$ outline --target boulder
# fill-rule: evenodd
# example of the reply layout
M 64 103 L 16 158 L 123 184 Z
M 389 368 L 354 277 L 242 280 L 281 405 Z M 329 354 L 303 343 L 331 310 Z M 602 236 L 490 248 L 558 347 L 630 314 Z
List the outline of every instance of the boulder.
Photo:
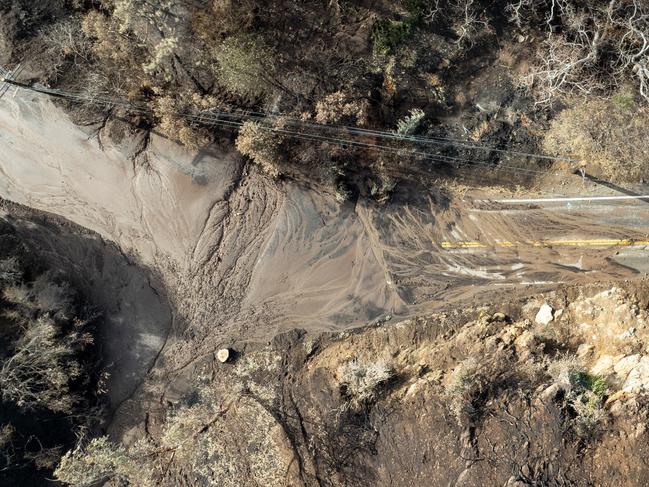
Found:
M 584 343 L 583 343 L 579 345 L 579 346 L 576 353 L 577 357 L 582 358 L 586 358 L 590 356 L 594 353 L 594 346 L 590 344 Z
M 545 302 L 540 308 L 535 318 L 536 323 L 544 326 L 549 324 L 553 319 L 553 308 Z
M 633 354 L 635 355 L 626 356 L 621 359 L 614 365 L 614 369 L 615 373 L 619 376 L 622 382 L 624 382 L 629 374 L 639 363 L 641 358 L 639 354 Z
M 649 388 L 649 356 L 642 356 L 638 362 L 629 373 L 623 385 L 622 391 L 639 392 Z
M 231 357 L 231 352 L 229 348 L 223 348 L 225 349 L 220 349 L 217 353 L 217 359 L 222 363 L 226 363 Z

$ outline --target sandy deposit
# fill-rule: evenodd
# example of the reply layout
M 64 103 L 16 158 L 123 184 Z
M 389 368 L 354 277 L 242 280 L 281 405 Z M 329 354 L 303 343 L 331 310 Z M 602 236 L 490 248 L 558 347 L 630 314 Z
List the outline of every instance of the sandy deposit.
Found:
M 94 127 L 80 128 L 48 100 L 32 95 L 6 96 L 0 108 L 0 196 L 34 208 L 50 211 L 95 231 L 163 273 L 182 320 L 172 351 L 184 345 L 207 352 L 232 339 L 265 341 L 279 331 L 296 327 L 314 330 L 349 328 L 386 315 L 404 316 L 447 305 L 483 292 L 502 292 L 504 286 L 632 277 L 636 272 L 611 260 L 614 250 L 536 248 L 444 251 L 439 242 L 466 239 L 484 241 L 583 236 L 635 236 L 637 232 L 618 226 L 594 223 L 587 214 L 575 212 L 565 216 L 537 209 L 512 215 L 495 209 L 470 214 L 464 202 L 451 201 L 435 188 L 399 190 L 389 205 L 380 207 L 365 202 L 338 204 L 327 197 L 293 184 L 273 182 L 232 153 L 213 147 L 197 153 L 188 151 L 168 140 L 153 134 L 144 153 L 142 134 L 123 135 L 118 144 L 105 135 L 111 126 L 93 138 Z

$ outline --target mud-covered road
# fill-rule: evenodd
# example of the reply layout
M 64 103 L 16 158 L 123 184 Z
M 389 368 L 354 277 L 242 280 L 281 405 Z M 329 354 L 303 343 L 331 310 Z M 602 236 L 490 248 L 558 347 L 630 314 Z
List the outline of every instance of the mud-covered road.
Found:
M 436 188 L 398 188 L 390 203 L 383 206 L 361 201 L 339 205 L 331 198 L 289 183 L 271 181 L 228 149 L 215 146 L 193 153 L 155 134 L 148 140 L 120 122 L 78 128 L 52 102 L 33 94 L 6 96 L 0 105 L 0 197 L 57 214 L 98 233 L 162 274 L 179 319 L 169 346 L 168 363 L 184 361 L 232 340 L 266 341 L 278 332 L 296 327 L 312 330 L 344 329 L 384 317 L 418 314 L 480 296 L 484 299 L 529 285 L 535 291 L 560 283 L 634 278 L 646 270 L 647 247 L 591 243 L 595 240 L 648 239 L 649 204 L 582 205 L 566 208 L 486 204 L 467 196 L 455 198 Z M 592 241 L 586 246 L 560 245 L 561 241 Z M 480 247 L 462 248 L 457 242 L 480 242 Z M 552 241 L 546 245 L 531 245 L 529 241 Z

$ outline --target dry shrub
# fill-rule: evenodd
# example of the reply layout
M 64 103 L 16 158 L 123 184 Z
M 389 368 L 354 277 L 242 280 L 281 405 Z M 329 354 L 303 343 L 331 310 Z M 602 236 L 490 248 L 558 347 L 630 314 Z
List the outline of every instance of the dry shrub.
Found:
M 31 294 L 36 308 L 42 313 L 47 313 L 52 316 L 59 316 L 68 320 L 72 318 L 73 297 L 73 293 L 68 284 L 64 283 L 59 284 L 54 282 L 49 279 L 47 273 L 36 279 L 32 284 Z
M 172 59 L 179 45 L 179 39 L 176 37 L 168 37 L 161 40 L 153 49 L 153 56 L 149 63 L 146 63 L 142 66 L 145 73 L 152 75 L 156 74 L 157 70 L 162 66 L 165 61 Z
M 227 38 L 216 50 L 215 55 L 218 65 L 216 73 L 221 84 L 230 91 L 239 95 L 254 98 L 260 98 L 270 93 L 275 85 L 274 76 L 276 67 L 275 56 L 261 38 L 250 35 L 238 34 Z
M 0 284 L 15 284 L 21 279 L 22 275 L 18 259 L 14 257 L 0 260 Z
M 102 484 L 110 479 L 118 485 L 127 485 L 149 487 L 156 485 L 152 479 L 152 471 L 145 459 L 144 453 L 138 450 L 138 445 L 130 451 L 120 445 L 110 442 L 106 436 L 91 440 L 85 447 L 80 445 L 65 454 L 54 474 L 57 480 L 74 487 L 83 487 Z
M 95 439 L 67 453 L 54 473 L 57 479 L 76 487 L 84 487 L 110 481 L 112 485 L 128 485 L 150 487 L 157 485 L 178 485 L 177 478 L 189 475 L 195 485 L 222 487 L 238 487 L 244 477 L 253 485 L 277 487 L 286 485 L 288 475 L 296 469 L 294 453 L 281 425 L 268 410 L 255 400 L 247 396 L 231 397 L 227 402 L 206 386 L 198 391 L 197 403 L 187 406 L 182 406 L 167 418 L 158 445 L 142 440 L 129 447 L 113 443 L 104 437 Z
M 236 147 L 240 153 L 251 158 L 256 163 L 268 174 L 275 177 L 280 174 L 281 151 L 279 149 L 282 141 L 269 127 L 265 127 L 256 122 L 245 122 L 241 128 L 238 136 L 236 140 Z
M 600 174 L 594 174 L 615 181 L 635 181 L 649 174 L 649 146 L 643 143 L 646 137 L 646 128 L 649 121 L 649 109 L 640 106 L 632 110 L 625 108 L 629 99 L 619 97 L 609 100 L 592 100 L 585 103 L 577 103 L 572 107 L 563 111 L 554 119 L 543 143 L 544 149 L 548 152 L 583 160 L 588 166 L 592 165 Z
M 114 18 L 93 10 L 84 16 L 81 23 L 82 32 L 92 40 L 92 53 L 98 62 L 98 66 L 105 76 L 95 77 L 94 82 L 99 82 L 104 89 L 92 87 L 83 87 L 92 93 L 108 91 L 111 99 L 127 93 L 133 99 L 146 83 L 141 61 L 147 58 L 147 53 L 143 50 L 141 42 L 128 32 L 121 32 L 120 27 Z
M 198 400 L 195 404 L 180 409 L 168 418 L 160 442 L 160 450 L 168 457 L 172 451 L 174 467 L 180 471 L 190 471 L 200 485 L 219 487 L 237 487 L 243 477 L 253 485 L 276 486 L 285 486 L 294 461 L 293 452 L 281 426 L 268 410 L 251 397 L 244 396 L 225 398 L 206 385 L 198 391 Z M 167 464 L 167 460 L 161 459 L 161 465 Z M 245 457 L 241 455 L 242 450 L 246 452 Z
M 16 284 L 8 286 L 3 290 L 3 296 L 8 302 L 19 306 L 30 313 L 33 311 L 42 314 L 47 314 L 52 317 L 66 319 L 70 320 L 72 316 L 73 300 L 73 295 L 72 291 L 67 283 L 58 284 L 50 280 L 48 273 L 37 278 L 31 285 L 21 284 Z M 27 313 L 23 312 L 23 316 L 28 320 L 31 316 Z
M 534 386 L 541 375 L 538 367 L 534 365 L 522 367 L 512 362 L 510 357 L 505 354 L 497 354 L 488 356 L 482 356 L 479 360 L 472 356 L 459 363 L 449 375 L 445 388 L 445 392 L 449 402 L 449 408 L 460 425 L 477 421 L 487 413 L 490 400 L 497 397 L 505 391 L 510 391 L 515 388 L 526 390 Z
M 24 456 L 25 459 L 33 463 L 38 469 L 49 470 L 53 470 L 58 464 L 62 455 L 62 447 L 58 446 L 56 447 L 46 448 L 42 448 L 34 452 L 26 452 Z
M 2 294 L 8 305 L 2 315 L 15 326 L 7 349 L 1 358 L 0 369 L 0 390 L 3 400 L 11 401 L 24 410 L 46 409 L 56 413 L 71 413 L 82 400 L 84 388 L 73 385 L 83 371 L 80 354 L 92 341 L 92 335 L 86 331 L 87 322 L 75 318 L 73 294 L 66 283 L 59 284 L 52 281 L 48 274 L 43 274 L 30 284 L 16 283 L 4 287 Z
M 71 384 L 81 375 L 82 368 L 76 357 L 80 351 L 91 342 L 91 337 L 83 332 L 81 327 L 65 332 L 50 316 L 44 315 L 28 323 L 24 332 L 13 345 L 13 351 L 2 363 L 0 370 L 0 387 L 3 399 L 14 402 L 18 407 L 28 410 L 38 408 L 44 408 L 56 412 L 71 412 L 73 408 L 81 399 L 71 388 Z
M 374 399 L 380 387 L 385 384 L 393 378 L 395 374 L 394 370 L 383 361 L 368 363 L 360 363 L 355 360 L 347 363 L 340 368 L 339 372 L 341 384 L 343 385 L 346 393 L 352 400 L 356 404 L 362 404 Z
M 188 115 L 194 114 L 198 117 L 198 113 L 194 108 L 197 103 L 201 103 L 200 97 L 180 96 L 167 95 L 160 97 L 155 101 L 154 108 L 154 112 L 159 119 L 159 123 L 158 127 L 163 134 L 173 140 L 176 140 L 185 146 L 191 149 L 197 149 L 207 144 L 209 140 L 209 135 L 205 129 L 199 126 L 196 122 L 192 122 Z
M 47 67 L 50 75 L 58 75 L 69 59 L 75 64 L 88 63 L 91 52 L 91 42 L 81 29 L 81 21 L 79 17 L 73 16 L 59 21 L 48 26 L 41 30 L 40 37 L 45 46 L 45 54 L 48 60 Z
M 82 32 L 93 40 L 92 50 L 94 54 L 100 61 L 118 64 L 123 63 L 131 64 L 132 60 L 132 47 L 124 43 L 124 34 L 120 33 L 119 28 L 113 19 L 97 11 L 93 10 L 84 16 L 81 24 Z
M 573 377 L 584 371 L 583 367 L 575 355 L 565 355 L 557 358 L 550 363 L 547 368 L 548 375 L 558 384 L 570 385 Z
M 250 0 L 213 0 L 212 9 L 215 17 L 223 32 L 237 32 L 241 30 L 246 30 L 252 28 L 255 20 L 256 14 L 255 2 Z
M 362 126 L 367 125 L 369 105 L 366 100 L 354 100 L 347 94 L 341 91 L 339 91 L 328 95 L 321 100 L 317 102 L 315 109 L 316 111 L 316 122 L 324 124 L 333 124 L 345 119 L 349 119 L 358 125 Z
M 633 83 L 642 97 L 649 102 L 649 70 L 647 66 L 649 58 L 649 4 L 644 0 L 579 2 L 572 0 L 518 0 L 507 7 L 514 22 L 520 27 L 538 30 L 539 26 L 545 26 L 548 35 L 539 45 L 532 74 L 525 80 L 531 85 L 539 103 L 551 104 L 557 97 L 568 94 L 590 95 L 607 93 L 627 82 Z

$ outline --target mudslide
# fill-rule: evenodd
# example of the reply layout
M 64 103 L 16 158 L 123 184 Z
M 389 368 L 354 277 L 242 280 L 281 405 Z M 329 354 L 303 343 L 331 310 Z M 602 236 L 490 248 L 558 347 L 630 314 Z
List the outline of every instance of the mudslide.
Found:
M 146 139 L 126 126 L 78 127 L 52 101 L 33 95 L 7 96 L 0 106 L 0 197 L 60 215 L 103 236 L 162 274 L 179 319 L 167 359 L 180 365 L 190 350 L 192 357 L 227 342 L 266 341 L 278 332 L 294 328 L 313 330 L 340 330 L 392 315 L 401 316 L 425 312 L 485 293 L 503 292 L 510 288 L 601 279 L 623 279 L 637 275 L 637 270 L 614 259 L 616 249 L 605 246 L 588 248 L 516 246 L 509 248 L 489 247 L 493 242 L 531 239 L 620 236 L 631 239 L 644 231 L 619 224 L 594 223 L 588 209 L 565 214 L 539 208 L 516 212 L 477 208 L 469 201 L 454 200 L 436 189 L 400 188 L 385 207 L 362 201 L 337 204 L 332 199 L 290 183 L 273 182 L 235 154 L 215 146 L 193 153 L 155 134 Z M 443 242 L 484 241 L 486 248 L 445 248 Z M 645 213 L 649 222 L 649 207 L 629 211 Z

